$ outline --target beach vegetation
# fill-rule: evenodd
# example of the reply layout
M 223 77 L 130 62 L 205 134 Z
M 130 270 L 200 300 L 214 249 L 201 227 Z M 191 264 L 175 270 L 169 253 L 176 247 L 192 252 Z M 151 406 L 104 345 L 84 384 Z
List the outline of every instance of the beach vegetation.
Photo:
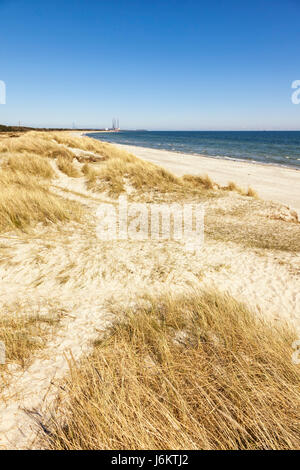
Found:
M 25 175 L 41 177 L 41 178 L 50 179 L 54 177 L 55 173 L 53 169 L 48 160 L 44 158 L 34 154 L 23 154 L 10 154 L 7 156 L 3 166 L 5 166 L 11 170 L 15 172 L 20 172 Z
M 142 449 L 297 449 L 300 444 L 299 430 L 300 382 L 299 370 L 291 359 L 291 346 L 296 334 L 284 324 L 271 324 L 256 315 L 244 305 L 227 295 L 211 291 L 201 293 L 191 292 L 184 295 L 167 295 L 157 298 L 148 298 L 145 303 L 128 310 L 108 335 L 96 341 L 93 353 L 79 364 L 72 363 L 69 377 L 63 385 L 68 398 L 57 404 L 57 410 L 43 427 L 47 447 L 60 450 L 95 449 L 131 450 Z
M 79 169 L 74 166 L 74 162 L 68 158 L 60 156 L 57 160 L 57 165 L 58 169 L 67 175 L 67 176 L 75 178 L 82 176 L 81 171 L 80 173 Z
M 0 232 L 18 229 L 23 230 L 35 225 L 39 222 L 47 224 L 74 220 L 79 221 L 82 215 L 82 210 L 80 204 L 61 197 L 50 191 L 48 184 L 43 184 L 39 178 L 8 168 L 0 168 Z

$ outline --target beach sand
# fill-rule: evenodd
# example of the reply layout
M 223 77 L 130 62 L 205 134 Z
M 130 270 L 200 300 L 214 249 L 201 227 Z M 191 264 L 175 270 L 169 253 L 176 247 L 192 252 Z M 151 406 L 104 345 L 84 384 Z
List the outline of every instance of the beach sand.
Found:
M 226 185 L 229 181 L 233 181 L 240 186 L 246 188 L 250 186 L 257 191 L 259 195 L 262 199 L 275 201 L 287 205 L 298 213 L 298 217 L 300 217 L 300 170 L 272 165 L 268 165 L 232 160 L 202 156 L 197 156 L 169 151 L 119 144 L 113 144 L 130 152 L 143 159 L 164 167 L 178 176 L 186 174 L 208 174 L 213 180 L 222 185 Z

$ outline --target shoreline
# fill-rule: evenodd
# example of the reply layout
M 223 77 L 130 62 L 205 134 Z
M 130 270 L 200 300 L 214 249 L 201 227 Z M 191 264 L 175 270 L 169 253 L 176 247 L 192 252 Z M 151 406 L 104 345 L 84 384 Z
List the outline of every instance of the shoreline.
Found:
M 258 192 L 259 196 L 263 199 L 270 200 L 284 204 L 295 210 L 300 218 L 300 170 L 279 165 L 267 164 L 256 162 L 252 162 L 199 155 L 194 155 L 161 149 L 157 149 L 116 143 L 111 144 L 128 151 L 138 157 L 156 164 L 165 168 L 178 176 L 182 176 L 186 174 L 194 175 L 207 173 L 213 180 L 222 185 L 226 185 L 229 181 L 233 181 L 238 185 L 246 188 L 250 186 Z M 89 135 L 82 132 L 82 135 Z
M 244 159 L 236 157 L 230 156 L 202 154 L 202 153 L 185 152 L 179 150 L 154 147 L 146 147 L 142 145 L 129 144 L 125 144 L 117 142 L 109 141 L 104 141 L 111 144 L 116 145 L 141 148 L 155 151 L 170 152 L 175 153 L 179 155 L 185 155 L 196 157 L 224 160 L 240 162 L 258 165 L 267 166 L 267 167 L 272 166 L 280 168 L 285 168 L 293 170 L 300 171 L 300 166 L 297 166 L 280 163 L 275 163 L 273 162 L 269 163 L 252 159 Z M 80 131 L 76 131 L 81 135 L 93 138 L 92 135 L 99 132 L 104 133 L 115 132 L 113 131 L 100 131 L 94 132 L 90 131 L 86 132 Z

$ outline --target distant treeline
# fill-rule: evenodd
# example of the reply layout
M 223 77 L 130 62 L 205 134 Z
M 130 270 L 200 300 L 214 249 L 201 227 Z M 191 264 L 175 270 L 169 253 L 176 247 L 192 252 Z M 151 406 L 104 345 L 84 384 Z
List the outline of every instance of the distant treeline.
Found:
M 14 126 L 10 126 L 0 125 L 0 132 L 14 132 L 18 131 L 20 132 L 24 131 L 33 130 L 33 129 L 28 127 Z

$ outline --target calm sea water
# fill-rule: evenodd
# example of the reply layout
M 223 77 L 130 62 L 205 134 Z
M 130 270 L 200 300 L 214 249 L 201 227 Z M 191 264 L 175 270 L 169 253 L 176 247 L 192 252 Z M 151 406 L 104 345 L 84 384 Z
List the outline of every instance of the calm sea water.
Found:
M 232 159 L 237 159 L 257 162 L 295 167 L 300 169 L 300 131 L 227 131 L 122 131 L 115 133 L 87 134 L 93 137 L 100 140 L 116 143 L 168 150 L 184 153 Z

